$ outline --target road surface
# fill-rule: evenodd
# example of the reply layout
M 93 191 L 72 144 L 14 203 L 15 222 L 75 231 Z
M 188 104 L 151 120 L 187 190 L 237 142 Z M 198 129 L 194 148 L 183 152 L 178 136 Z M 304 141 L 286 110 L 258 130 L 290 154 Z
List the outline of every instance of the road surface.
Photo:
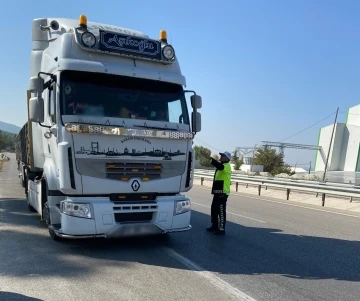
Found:
M 210 193 L 208 189 L 196 187 L 189 194 L 193 206 L 192 219 L 193 231 L 170 235 L 167 239 L 147 238 L 112 241 L 97 240 L 56 242 L 50 239 L 45 225 L 40 223 L 37 214 L 28 212 L 22 188 L 17 177 L 15 157 L 11 155 L 11 159 L 0 173 L 0 300 L 216 300 L 255 300 L 259 301 L 282 300 L 335 300 L 358 301 L 360 294 L 360 215 L 354 215 L 334 210 L 330 212 L 303 206 L 297 207 L 285 203 L 232 194 L 228 201 L 228 219 L 226 236 L 214 236 L 204 230 L 209 225 Z

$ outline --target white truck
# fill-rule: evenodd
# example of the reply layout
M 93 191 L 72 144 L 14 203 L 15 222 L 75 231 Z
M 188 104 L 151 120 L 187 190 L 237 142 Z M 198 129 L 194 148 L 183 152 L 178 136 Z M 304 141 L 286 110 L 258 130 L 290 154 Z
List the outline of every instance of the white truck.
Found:
M 153 235 L 190 230 L 191 202 L 183 193 L 189 191 L 193 184 L 194 162 L 193 138 L 201 129 L 201 114 L 197 111 L 202 105 L 202 98 L 193 91 L 183 90 L 187 82 L 181 72 L 174 48 L 168 43 L 166 31 L 161 30 L 159 40 L 151 39 L 144 33 L 110 25 L 88 22 L 86 16 L 81 15 L 79 20 L 56 18 L 35 19 L 32 23 L 32 50 L 30 60 L 30 82 L 27 94 L 28 119 L 16 139 L 16 149 L 19 173 L 26 195 L 29 209 L 38 213 L 48 226 L 50 236 L 55 240 L 62 238 L 86 238 L 99 237 L 112 238 L 143 235 Z M 185 95 L 190 95 L 191 119 Z

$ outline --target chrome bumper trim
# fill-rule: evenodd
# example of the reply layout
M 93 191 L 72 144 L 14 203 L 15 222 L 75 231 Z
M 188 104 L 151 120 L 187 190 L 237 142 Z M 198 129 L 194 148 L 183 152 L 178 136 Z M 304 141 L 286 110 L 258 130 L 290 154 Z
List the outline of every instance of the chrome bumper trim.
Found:
M 149 223 L 134 223 L 130 224 L 122 224 L 114 226 L 110 231 L 105 234 L 80 235 L 73 235 L 61 233 L 59 230 L 54 230 L 55 234 L 61 238 L 70 239 L 80 239 L 103 238 L 116 238 L 133 237 L 146 236 L 159 235 L 168 233 L 183 232 L 191 230 L 193 226 L 189 225 L 188 227 L 182 228 L 172 229 L 166 230 L 155 224 Z
M 180 228 L 176 229 L 165 230 L 165 233 L 169 233 L 182 232 L 188 231 L 192 229 L 192 227 L 190 224 L 189 227 L 184 228 Z

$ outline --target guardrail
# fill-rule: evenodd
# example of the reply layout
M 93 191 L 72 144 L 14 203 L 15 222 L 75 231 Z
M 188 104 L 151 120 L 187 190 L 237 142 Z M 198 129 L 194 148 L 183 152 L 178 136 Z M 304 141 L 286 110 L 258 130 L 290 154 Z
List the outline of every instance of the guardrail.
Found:
M 333 185 L 327 183 L 312 181 L 293 180 L 277 178 L 270 178 L 255 176 L 237 176 L 233 175 L 231 181 L 235 186 L 237 192 L 239 184 L 257 186 L 258 188 L 258 195 L 261 195 L 262 187 L 271 187 L 286 190 L 286 199 L 289 200 L 291 190 L 296 191 L 301 191 L 305 192 L 316 193 L 316 197 L 320 193 L 322 197 L 322 206 L 325 206 L 326 195 L 329 195 L 345 197 L 349 197 L 351 203 L 354 198 L 360 198 L 360 187 L 356 186 L 346 187 L 347 184 Z M 199 172 L 195 170 L 194 177 L 201 179 L 201 185 L 203 185 L 204 179 L 213 180 L 213 171 Z
M 326 181 L 322 181 L 306 180 L 290 178 L 271 177 L 267 177 L 263 176 L 254 175 L 234 174 L 233 172 L 232 177 L 234 179 L 255 179 L 273 181 L 278 181 L 282 182 L 287 183 L 291 182 L 296 183 L 315 184 L 325 186 L 339 187 L 354 188 L 354 189 L 359 188 L 359 192 L 360 190 L 360 186 L 351 184 L 341 183 L 332 182 Z M 213 175 L 215 171 L 211 170 L 207 170 L 197 169 L 195 171 L 196 174 L 211 175 Z

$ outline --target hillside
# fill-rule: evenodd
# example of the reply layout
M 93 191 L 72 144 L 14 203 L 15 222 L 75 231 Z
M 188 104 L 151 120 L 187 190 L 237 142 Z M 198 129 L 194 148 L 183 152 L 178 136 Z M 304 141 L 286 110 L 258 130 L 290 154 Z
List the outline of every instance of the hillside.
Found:
M 7 123 L 0 121 L 0 131 L 8 132 L 9 133 L 18 134 L 18 132 L 19 132 L 21 128 L 15 125 Z
M 15 152 L 15 138 L 16 134 L 3 131 L 0 130 L 0 152 L 3 151 Z

